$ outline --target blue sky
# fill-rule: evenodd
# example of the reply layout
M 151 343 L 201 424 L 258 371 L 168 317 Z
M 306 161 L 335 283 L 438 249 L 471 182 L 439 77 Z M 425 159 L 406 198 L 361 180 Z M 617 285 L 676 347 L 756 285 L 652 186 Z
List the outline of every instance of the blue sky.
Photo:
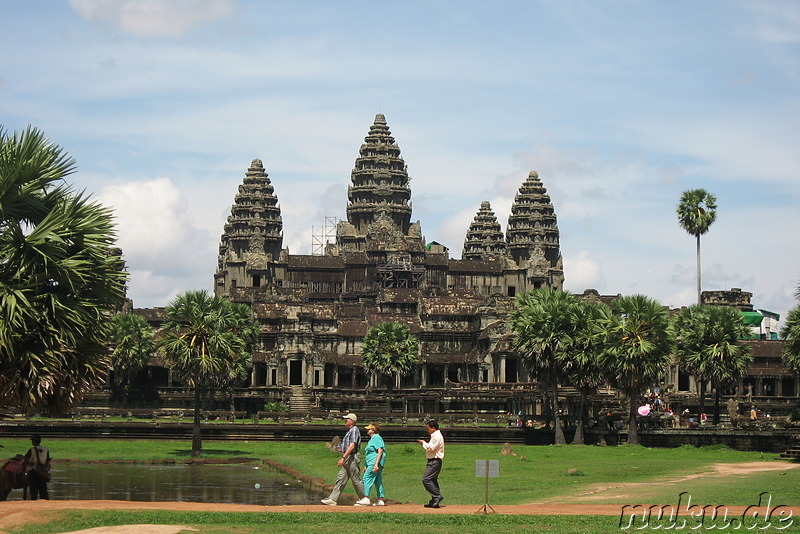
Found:
M 313 227 L 321 227 L 326 216 L 344 218 L 351 168 L 376 113 L 384 113 L 412 177 L 413 220 L 421 221 L 424 236 L 449 246 L 452 257 L 460 257 L 466 231 L 482 200 L 489 200 L 504 229 L 514 195 L 531 170 L 537 170 L 556 205 L 567 289 L 580 293 L 592 287 L 604 294 L 644 293 L 672 307 L 693 304 L 695 297 L 695 240 L 677 225 L 675 208 L 683 190 L 703 187 L 718 197 L 717 220 L 702 239 L 703 290 L 737 288 L 752 292 L 754 306 L 784 314 L 794 304 L 800 269 L 800 3 L 761 1 L 416 2 L 283 2 L 232 0 L 0 1 L 0 123 L 9 132 L 37 126 L 76 159 L 79 171 L 68 180 L 117 212 L 119 241 L 131 272 L 129 295 L 137 307 L 162 306 L 182 290 L 212 288 L 220 233 L 250 160 L 262 158 L 279 198 L 284 221 L 284 244 L 293 253 L 310 253 Z

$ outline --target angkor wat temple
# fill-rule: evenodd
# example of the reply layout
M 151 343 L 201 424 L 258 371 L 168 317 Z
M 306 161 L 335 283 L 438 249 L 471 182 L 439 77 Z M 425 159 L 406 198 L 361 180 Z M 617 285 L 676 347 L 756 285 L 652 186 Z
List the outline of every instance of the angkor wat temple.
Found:
M 489 202 L 476 199 L 477 212 L 466 233 L 461 259 L 450 258 L 447 249 L 434 241 L 426 242 L 419 220 L 413 223 L 410 182 L 405 162 L 383 115 L 378 113 L 361 146 L 352 171 L 345 219 L 337 224 L 334 242 L 328 242 L 322 255 L 291 255 L 283 245 L 283 225 L 278 196 L 260 159 L 253 160 L 240 185 L 221 237 L 214 292 L 251 306 L 261 326 L 250 379 L 236 400 L 239 410 L 260 411 L 266 401 L 282 401 L 295 411 L 359 409 L 425 413 L 453 412 L 472 413 L 541 412 L 541 399 L 511 345 L 507 320 L 516 294 L 541 287 L 562 288 L 564 277 L 556 215 L 546 189 L 535 170 L 519 185 L 504 234 Z M 404 378 L 398 390 L 388 377 L 368 377 L 360 364 L 360 342 L 372 325 L 390 321 L 406 324 L 420 341 L 421 363 L 416 372 Z M 790 395 L 797 395 L 797 380 L 783 371 L 765 375 L 774 389 L 791 389 Z M 149 385 L 174 386 L 167 369 L 150 366 Z M 693 381 L 672 369 L 668 378 L 681 390 L 695 389 Z M 137 310 L 156 324 L 161 320 L 159 309 Z M 583 298 L 610 300 L 589 289 Z M 764 345 L 772 361 L 778 349 Z M 747 293 L 743 307 L 752 310 Z
M 403 386 L 416 388 L 443 387 L 446 382 L 516 382 L 527 379 L 517 358 L 510 351 L 505 320 L 516 293 L 540 287 L 562 288 L 564 278 L 554 206 L 535 171 L 521 185 L 512 206 L 505 236 L 488 202 L 482 202 L 466 234 L 462 259 L 450 259 L 446 247 L 424 239 L 420 221 L 412 222 L 411 192 L 406 164 L 382 114 L 378 114 L 366 137 L 353 167 L 348 195 L 347 218 L 337 224 L 335 242 L 326 245 L 323 255 L 293 255 L 283 248 L 281 213 L 277 196 L 261 161 L 253 159 L 236 196 L 221 239 L 215 293 L 251 305 L 263 328 L 255 358 L 251 386 L 293 386 L 300 397 L 311 395 L 302 388 L 363 391 L 367 385 L 377 389 L 387 384 L 371 383 L 360 366 L 360 341 L 373 324 L 390 321 L 406 324 L 420 341 L 421 363 L 418 372 L 405 378 Z

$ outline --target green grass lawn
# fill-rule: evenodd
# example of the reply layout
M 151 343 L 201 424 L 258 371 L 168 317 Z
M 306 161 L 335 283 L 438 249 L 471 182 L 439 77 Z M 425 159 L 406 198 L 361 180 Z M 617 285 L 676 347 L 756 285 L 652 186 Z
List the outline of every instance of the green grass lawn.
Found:
M 759 492 L 769 492 L 773 497 L 773 504 L 800 505 L 800 469 L 792 469 L 774 454 L 736 451 L 723 447 L 652 449 L 636 446 L 607 447 L 587 446 L 513 446 L 514 456 L 500 456 L 501 445 L 449 444 L 440 481 L 447 503 L 482 505 L 484 497 L 484 480 L 475 477 L 475 460 L 500 460 L 500 478 L 490 479 L 490 504 L 515 504 L 556 500 L 560 502 L 590 502 L 585 495 L 592 490 L 592 503 L 639 504 L 676 504 L 680 492 L 690 492 L 694 504 L 750 505 L 757 503 Z M 140 512 L 151 518 L 170 517 L 169 524 L 202 525 L 201 532 L 343 532 L 353 520 L 350 515 L 341 520 L 337 514 L 316 518 L 316 514 L 302 514 L 301 528 L 293 527 L 293 514 L 179 514 L 155 512 Z M 249 442 L 208 441 L 204 441 L 204 458 L 246 457 L 258 461 L 268 458 L 333 483 L 336 474 L 338 454 L 327 450 L 323 443 Z M 529 532 L 619 532 L 618 517 L 529 517 L 513 516 L 453 518 L 441 519 L 437 515 L 436 532 L 509 532 L 524 529 Z M 49 447 L 54 458 L 81 460 L 123 459 L 137 461 L 164 459 L 184 460 L 190 457 L 189 441 L 48 440 L 44 445 Z M 388 498 L 403 502 L 427 503 L 428 496 L 419 482 L 425 462 L 423 450 L 417 443 L 389 443 L 385 481 Z M 165 521 L 136 519 L 133 513 L 79 511 L 48 525 L 32 526 L 24 532 L 61 532 L 96 526 L 112 519 L 129 523 Z M 736 463 L 768 460 L 787 469 L 721 477 L 702 476 L 679 481 L 683 477 L 710 472 L 714 463 Z M 381 517 L 379 530 L 383 532 L 430 532 L 431 524 L 414 515 L 407 519 L 393 514 Z M 26 440 L 0 440 L 6 454 L 25 451 L 31 444 Z M 68 520 L 84 526 L 59 530 Z M 615 491 L 596 491 L 601 487 L 615 487 Z
M 438 515 L 379 514 L 287 513 L 283 512 L 241 513 L 148 511 L 82 511 L 76 510 L 60 514 L 57 521 L 30 525 L 9 531 L 14 534 L 35 534 L 68 532 L 104 526 L 161 524 L 182 525 L 204 534 L 276 534 L 290 532 L 294 534 L 335 534 L 362 531 L 384 534 L 512 534 L 528 533 L 579 534 L 610 534 L 637 530 L 636 525 L 621 530 L 619 517 L 613 516 Z M 784 527 L 780 532 L 800 532 L 794 524 L 771 523 L 775 528 Z M 703 530 L 703 525 L 689 519 L 681 530 Z
M 34 534 L 67 532 L 101 526 L 148 524 L 186 525 L 204 534 L 281 534 L 289 532 L 293 534 L 334 534 L 358 531 L 386 534 L 506 534 L 532 533 L 575 534 L 608 534 L 620 532 L 618 517 L 560 516 L 508 516 L 442 515 L 430 516 L 406 514 L 340 514 L 318 513 L 215 513 L 152 511 L 132 512 L 110 511 L 72 511 L 61 516 L 59 521 L 33 525 L 10 531 L 16 534 Z

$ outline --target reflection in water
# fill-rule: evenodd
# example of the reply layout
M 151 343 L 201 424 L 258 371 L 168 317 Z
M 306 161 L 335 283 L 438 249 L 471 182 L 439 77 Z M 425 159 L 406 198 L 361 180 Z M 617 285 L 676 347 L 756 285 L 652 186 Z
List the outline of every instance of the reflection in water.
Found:
M 53 478 L 49 485 L 50 498 L 61 500 L 105 500 L 205 502 L 265 505 L 308 504 L 319 502 L 319 495 L 291 478 L 274 472 L 262 466 L 234 465 L 153 465 L 57 463 L 52 468 Z M 16 499 L 22 497 L 21 490 L 16 490 L 10 497 Z

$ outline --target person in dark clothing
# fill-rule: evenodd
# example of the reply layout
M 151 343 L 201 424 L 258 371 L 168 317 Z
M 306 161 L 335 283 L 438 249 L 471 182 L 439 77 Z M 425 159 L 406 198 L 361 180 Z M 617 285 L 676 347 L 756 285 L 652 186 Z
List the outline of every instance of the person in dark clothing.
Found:
M 40 495 L 42 499 L 49 500 L 49 495 L 47 485 L 50 478 L 50 465 L 51 459 L 49 450 L 41 445 L 41 438 L 38 434 L 34 434 L 31 439 L 32 446 L 25 455 L 25 460 L 27 468 L 29 486 L 31 499 L 36 501 Z

